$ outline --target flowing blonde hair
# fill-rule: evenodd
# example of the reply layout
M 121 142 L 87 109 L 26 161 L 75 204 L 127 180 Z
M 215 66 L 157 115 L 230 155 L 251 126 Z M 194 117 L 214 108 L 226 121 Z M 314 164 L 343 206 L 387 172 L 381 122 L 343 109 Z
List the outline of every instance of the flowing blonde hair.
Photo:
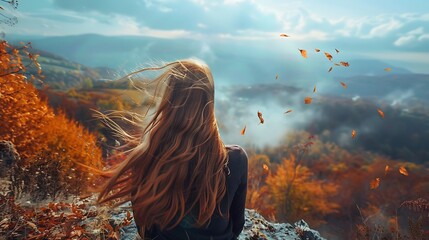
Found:
M 214 110 L 214 83 L 212 75 L 207 65 L 197 60 L 187 59 L 166 64 L 160 67 L 146 68 L 133 73 L 151 70 L 166 70 L 152 81 L 159 83 L 165 83 L 162 97 L 151 119 L 137 135 L 128 134 L 117 125 L 110 126 L 128 141 L 127 145 L 132 147 L 127 153 L 127 158 L 112 170 L 104 172 L 109 179 L 101 189 L 97 203 L 104 203 L 114 200 L 121 200 L 115 205 L 131 200 L 135 221 L 142 227 L 138 230 L 144 239 L 144 231 L 156 224 L 161 230 L 173 228 L 179 224 L 184 217 L 196 209 L 195 226 L 200 227 L 209 223 L 212 215 L 217 208 L 221 216 L 220 203 L 226 192 L 226 176 L 225 171 L 228 160 L 228 153 L 220 137 Z

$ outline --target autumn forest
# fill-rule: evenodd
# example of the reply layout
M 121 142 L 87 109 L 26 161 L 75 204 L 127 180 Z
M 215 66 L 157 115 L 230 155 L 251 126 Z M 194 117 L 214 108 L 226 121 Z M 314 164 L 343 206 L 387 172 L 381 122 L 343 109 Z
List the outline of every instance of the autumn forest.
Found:
M 378 69 L 384 77 L 382 86 L 367 87 L 375 84 L 375 76 L 349 77 L 338 78 L 330 82 L 312 82 L 304 86 L 283 83 L 287 77 L 281 70 L 268 72 L 267 82 L 249 85 L 238 83 L 217 89 L 216 115 L 226 144 L 241 143 L 249 157 L 249 169 L 246 208 L 254 209 L 271 222 L 295 222 L 303 219 L 326 239 L 429 239 L 429 111 L 427 93 L 429 85 L 428 75 L 420 75 L 406 83 L 417 85 L 416 97 L 403 104 L 392 104 L 373 93 L 404 84 L 409 75 L 393 74 L 395 68 L 387 65 Z M 104 181 L 98 172 L 120 162 L 126 157 L 119 152 L 124 143 L 102 119 L 102 115 L 115 111 L 138 113 L 151 106 L 150 87 L 146 90 L 140 82 L 120 78 L 122 73 L 109 68 L 92 68 L 34 47 L 31 42 L 9 42 L 3 39 L 0 44 L 0 238 L 9 239 L 121 239 L 121 228 L 132 224 L 132 212 L 128 211 L 113 222 L 109 206 L 95 206 L 94 188 Z M 314 59 L 323 64 L 323 74 L 346 73 L 354 64 L 341 55 L 346 48 L 315 48 L 297 48 L 293 50 L 300 62 Z M 116 123 L 131 132 L 136 130 L 135 126 L 130 126 L 125 119 L 118 118 Z M 295 37 L 285 33 L 278 33 L 277 38 L 285 42 Z M 318 93 L 325 88 L 335 89 L 340 95 L 330 92 Z M 270 104 L 282 106 L 280 110 L 269 108 Z M 258 143 L 258 136 L 265 144 Z

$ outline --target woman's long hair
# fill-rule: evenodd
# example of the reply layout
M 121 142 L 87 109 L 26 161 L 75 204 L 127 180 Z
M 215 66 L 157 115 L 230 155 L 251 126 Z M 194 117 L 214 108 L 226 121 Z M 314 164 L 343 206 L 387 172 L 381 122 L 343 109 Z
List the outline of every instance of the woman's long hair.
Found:
M 155 70 L 165 70 L 162 74 L 152 81 L 165 84 L 162 97 L 151 119 L 136 138 L 122 131 L 116 131 L 129 140 L 128 144 L 135 146 L 127 153 L 127 158 L 107 174 L 109 178 L 100 191 L 98 202 L 103 203 L 114 200 L 121 199 L 120 204 L 131 199 L 135 221 L 142 227 L 138 230 L 144 235 L 144 231 L 157 224 L 161 230 L 170 229 L 178 225 L 185 216 L 192 212 L 196 213 L 195 220 L 195 226 L 200 227 L 208 224 L 212 215 L 217 208 L 221 216 L 220 202 L 226 193 L 226 182 L 225 169 L 228 159 L 227 151 L 220 137 L 214 111 L 214 83 L 212 75 L 207 65 L 197 60 L 181 60 L 156 68 L 145 69 L 138 71 Z

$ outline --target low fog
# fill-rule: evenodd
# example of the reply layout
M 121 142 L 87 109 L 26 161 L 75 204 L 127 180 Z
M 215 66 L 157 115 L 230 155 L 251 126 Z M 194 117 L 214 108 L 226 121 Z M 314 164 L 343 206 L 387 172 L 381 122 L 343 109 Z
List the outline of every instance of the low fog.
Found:
M 319 93 L 317 89 L 313 94 L 313 87 L 305 89 L 274 83 L 275 84 L 237 85 L 225 86 L 217 88 L 215 107 L 221 133 L 226 144 L 238 144 L 250 147 L 263 148 L 267 146 L 273 147 L 278 146 L 283 138 L 290 133 L 303 130 L 320 137 L 323 141 L 332 142 L 352 151 L 370 151 L 384 155 L 394 159 L 406 159 L 413 162 L 426 162 L 429 157 L 427 146 L 429 139 L 429 125 L 427 121 L 429 110 L 420 100 L 420 105 L 406 101 L 412 95 L 412 91 L 406 91 L 401 94 L 394 92 L 389 92 L 377 99 L 373 97 L 361 97 L 357 98 Z M 312 104 L 305 104 L 304 99 L 307 95 L 313 98 Z M 257 114 L 259 110 L 263 115 L 264 123 L 260 124 Z M 350 133 L 354 129 L 358 135 L 353 139 Z M 381 109 L 386 117 L 381 116 L 376 109 Z M 245 134 L 241 136 L 241 130 L 246 126 Z M 293 110 L 286 114 L 286 110 Z M 394 99 L 395 94 L 398 98 Z

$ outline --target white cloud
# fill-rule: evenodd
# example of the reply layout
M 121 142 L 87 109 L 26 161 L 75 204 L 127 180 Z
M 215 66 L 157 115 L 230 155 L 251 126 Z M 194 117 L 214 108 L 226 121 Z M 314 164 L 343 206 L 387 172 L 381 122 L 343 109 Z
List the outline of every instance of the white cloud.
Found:
M 421 15 L 419 19 L 423 21 L 429 21 L 429 13 L 428 13 Z
M 418 39 L 420 41 L 422 41 L 429 40 L 429 34 L 425 34 L 421 35 Z
M 389 102 L 391 106 L 396 106 L 401 105 L 409 99 L 414 97 L 415 95 L 414 91 L 411 89 L 405 90 L 407 89 L 404 89 L 400 90 L 394 91 L 385 96 L 384 99 Z
M 333 38 L 329 33 L 322 31 L 315 30 L 311 30 L 311 31 L 304 33 L 299 33 L 296 35 L 294 35 L 294 39 L 296 40 L 309 41 L 324 41 L 333 39 Z
M 26 13 L 21 13 L 19 26 L 18 24 L 14 30 L 21 34 L 34 35 L 54 36 L 61 35 L 72 35 L 92 33 L 112 36 L 117 35 L 145 36 L 158 38 L 171 39 L 179 38 L 186 39 L 197 39 L 202 37 L 201 34 L 185 30 L 179 29 L 164 30 L 151 28 L 146 26 L 142 26 L 135 18 L 119 14 L 104 14 L 94 11 L 89 14 L 83 15 L 73 11 L 62 10 L 53 12 L 51 11 L 36 13 L 38 14 Z M 60 15 L 63 17 L 67 17 L 67 21 L 57 21 L 52 18 L 52 15 Z M 51 14 L 51 18 L 45 16 Z M 41 28 L 34 25 L 43 26 Z
M 401 52 L 393 51 L 381 51 L 379 52 L 359 52 L 364 56 L 369 56 L 378 59 L 400 60 L 414 61 L 417 62 L 423 61 L 428 63 L 429 65 L 429 59 L 426 52 L 411 52 L 405 51 Z
M 143 14 L 139 11 L 133 11 L 126 14 L 126 9 L 109 7 L 91 4 L 91 11 L 85 10 L 83 15 L 78 7 L 62 8 L 28 13 L 20 27 L 16 28 L 17 32 L 24 34 L 63 35 L 93 33 L 107 35 L 135 35 L 171 39 L 197 39 L 207 41 L 215 40 L 248 41 L 265 40 L 277 38 L 280 33 L 285 33 L 292 36 L 290 40 L 309 41 L 334 41 L 345 44 L 365 38 L 365 44 L 359 47 L 366 46 L 376 48 L 378 44 L 382 50 L 400 46 L 420 48 L 423 42 L 429 38 L 422 26 L 426 26 L 429 19 L 429 14 L 408 13 L 396 14 L 387 14 L 371 16 L 357 15 L 335 15 L 305 7 L 304 3 L 295 0 L 285 3 L 269 0 L 263 2 L 255 0 L 190 0 L 186 1 L 148 0 L 139 0 L 142 7 L 146 6 L 149 14 Z M 385 44 L 387 39 L 392 44 Z M 408 43 L 417 43 L 412 46 Z M 128 4 L 132 7 L 138 5 Z
M 255 34 L 250 35 L 242 34 L 236 34 L 224 33 L 218 34 L 214 37 L 217 39 L 222 40 L 228 40 L 247 41 L 266 40 L 270 38 L 272 38 L 270 39 L 277 38 L 278 33 L 277 35 L 275 35 L 272 33 L 262 33 L 261 31 L 261 33 L 257 35 Z
M 424 29 L 421 27 L 419 27 L 408 32 L 403 36 L 402 36 L 395 41 L 394 44 L 394 45 L 399 46 L 404 46 L 404 45 L 412 43 L 414 40 L 419 39 L 419 41 L 422 35 L 423 37 Z
M 279 32 L 269 32 L 250 30 L 240 30 L 235 33 L 231 34 L 232 33 L 226 33 L 216 34 L 216 38 L 224 40 L 226 39 L 242 41 L 245 40 L 251 41 L 264 40 L 274 40 L 279 39 Z M 297 33 L 291 32 L 287 34 L 291 36 L 291 40 L 296 41 L 324 41 L 332 39 L 327 32 L 312 30 L 312 31 L 301 33 Z
M 417 38 L 414 37 L 416 36 L 410 35 L 405 35 L 407 36 L 402 36 L 395 41 L 394 44 L 396 46 L 402 46 L 408 44 Z
M 240 3 L 245 1 L 247 0 L 224 0 L 223 3 L 227 5 L 231 5 Z
M 140 27 L 136 20 L 130 17 L 122 15 L 114 15 L 112 21 L 110 22 L 116 23 L 112 26 L 112 30 L 111 35 L 118 35 L 122 34 L 131 35 L 138 35 L 140 31 Z
M 179 30 L 181 29 L 175 30 L 165 30 L 153 29 L 148 27 L 144 27 L 140 29 L 139 34 L 139 35 L 159 38 L 170 39 L 175 39 L 179 38 L 184 39 L 196 39 L 201 38 L 201 35 L 199 34 L 184 30 Z
M 214 1 L 206 0 L 190 0 L 190 1 L 199 5 L 203 8 L 205 12 L 209 12 L 213 7 L 218 6 L 218 2 Z
M 382 23 L 372 28 L 367 36 L 363 36 L 363 38 L 383 37 L 392 32 L 402 27 L 403 25 L 402 23 L 396 20 L 392 19 L 388 22 L 384 23 Z
M 419 35 L 424 33 L 424 31 L 423 27 L 419 27 L 415 29 L 408 32 L 407 34 L 410 35 Z

